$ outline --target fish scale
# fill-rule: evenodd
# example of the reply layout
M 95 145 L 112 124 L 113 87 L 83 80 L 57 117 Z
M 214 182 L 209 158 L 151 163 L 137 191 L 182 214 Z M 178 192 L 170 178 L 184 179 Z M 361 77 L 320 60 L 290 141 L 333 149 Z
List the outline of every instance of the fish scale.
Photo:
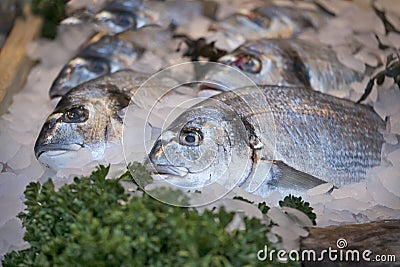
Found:
M 381 148 L 384 140 L 380 130 L 384 128 L 384 122 L 374 111 L 366 106 L 315 91 L 300 87 L 260 86 L 250 86 L 222 93 L 199 103 L 190 108 L 169 125 L 156 142 L 149 155 L 149 166 L 158 172 L 179 176 L 173 181 L 191 181 L 196 188 L 213 180 L 228 188 L 238 185 L 247 191 L 265 197 L 277 190 L 298 194 L 323 183 L 329 182 L 338 187 L 365 179 L 367 170 L 380 163 Z M 200 151 L 216 151 L 212 156 L 216 158 L 211 164 L 207 154 L 197 160 L 191 161 L 188 155 Z M 224 140 L 222 144 L 211 140 Z M 219 152 L 222 145 L 225 152 Z M 191 137 L 186 141 L 185 136 Z
M 267 129 L 270 135 L 276 138 L 276 151 L 283 156 L 282 160 L 299 170 L 328 181 L 339 186 L 349 182 L 359 181 L 365 176 L 366 168 L 380 164 L 380 151 L 383 140 L 382 134 L 379 132 L 379 128 L 384 128 L 384 122 L 370 108 L 310 90 L 297 88 L 265 86 L 258 89 L 245 88 L 213 97 L 216 99 L 220 99 L 230 106 L 234 106 L 239 116 L 244 117 L 257 117 L 261 124 L 265 121 L 265 114 L 272 113 L 275 125 Z M 249 103 L 260 102 L 259 98 L 255 102 L 260 91 L 265 97 L 267 110 L 252 104 L 250 111 L 248 105 L 243 105 L 243 101 Z M 266 129 L 265 125 L 255 126 L 261 132 Z M 260 136 L 263 142 L 268 142 L 264 136 Z M 318 138 L 318 135 L 325 139 Z M 242 102 L 241 106 L 238 102 Z

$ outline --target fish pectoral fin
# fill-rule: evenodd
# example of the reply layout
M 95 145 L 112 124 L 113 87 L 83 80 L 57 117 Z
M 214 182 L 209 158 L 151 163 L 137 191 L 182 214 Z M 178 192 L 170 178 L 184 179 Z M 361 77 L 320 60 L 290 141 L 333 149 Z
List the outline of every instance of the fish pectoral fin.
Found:
M 274 173 L 273 177 L 277 178 L 269 182 L 272 186 L 273 185 L 277 187 L 292 188 L 296 188 L 302 190 L 307 190 L 322 184 L 327 183 L 327 182 L 309 174 L 300 171 L 288 165 L 282 161 L 274 160 L 271 161 L 272 165 L 272 170 Z

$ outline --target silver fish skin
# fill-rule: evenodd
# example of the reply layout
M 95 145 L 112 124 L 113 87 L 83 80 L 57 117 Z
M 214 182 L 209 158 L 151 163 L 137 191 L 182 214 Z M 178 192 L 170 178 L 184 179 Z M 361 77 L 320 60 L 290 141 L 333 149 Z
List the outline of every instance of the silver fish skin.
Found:
M 85 24 L 92 23 L 98 31 L 111 35 L 117 34 L 126 30 L 130 29 L 130 30 L 139 28 L 150 23 L 148 22 L 146 17 L 142 16 L 141 11 L 143 8 L 143 0 L 113 0 L 111 1 L 105 1 L 104 5 L 95 4 L 83 6 L 79 9 L 73 10 L 70 8 L 66 11 L 69 13 L 68 18 L 64 19 L 60 24 Z
M 65 65 L 52 84 L 49 94 L 51 98 L 58 97 L 65 94 L 71 89 L 83 83 L 104 75 L 110 74 L 122 69 L 129 69 L 136 61 L 140 59 L 143 54 L 146 50 L 151 50 L 167 40 L 172 38 L 171 32 L 155 26 L 149 26 L 133 31 L 126 31 L 114 36 L 105 35 L 98 39 L 98 35 L 92 38 L 96 41 L 89 40 L 86 46 L 83 47 L 80 52 Z M 143 45 L 146 41 L 149 45 L 146 47 Z
M 294 39 L 261 39 L 248 42 L 231 53 L 220 58 L 218 62 L 236 67 L 241 70 L 252 80 L 257 84 L 264 85 L 271 84 L 285 86 L 306 86 L 321 92 L 338 91 L 348 91 L 349 85 L 353 82 L 362 80 L 361 74 L 343 65 L 337 58 L 335 51 L 326 46 L 316 44 L 309 41 Z M 235 84 L 234 78 L 228 77 L 223 73 L 211 71 L 206 75 L 205 79 L 211 82 L 220 83 L 228 88 L 233 89 L 243 86 Z
M 171 24 L 177 26 L 187 24 L 191 21 L 193 14 L 201 14 L 203 10 L 203 2 L 198 0 L 176 1 L 169 1 L 165 2 L 159 1 L 127 0 L 116 0 L 112 1 L 108 1 L 104 7 L 97 12 L 93 10 L 79 10 L 71 14 L 69 18 L 65 19 L 62 24 L 70 24 L 93 23 L 97 31 L 112 35 L 128 30 L 138 29 L 144 26 L 151 25 L 167 26 Z
M 224 19 L 216 24 L 214 27 L 223 32 L 232 39 L 230 42 L 238 44 L 235 48 L 247 41 L 255 40 L 263 38 L 291 38 L 296 36 L 308 29 L 317 29 L 326 23 L 330 16 L 317 8 L 299 7 L 283 5 L 283 6 L 270 2 L 263 6 L 250 11 L 241 11 Z
M 93 19 L 96 26 L 99 30 L 108 34 L 117 34 L 127 30 L 131 30 L 140 28 L 144 26 L 152 23 L 151 19 L 145 16 L 142 10 L 143 10 L 144 0 L 114 0 L 107 4 L 102 10 L 95 14 Z
M 188 180 L 195 188 L 216 181 L 229 188 L 236 184 L 247 191 L 265 197 L 277 190 L 299 194 L 319 184 L 328 182 L 338 187 L 364 179 L 368 169 L 380 163 L 380 151 L 384 140 L 380 130 L 384 128 L 384 121 L 369 107 L 303 88 L 271 86 L 263 86 L 259 88 L 254 86 L 221 93 L 194 106 L 183 113 L 161 134 L 149 154 L 148 168 L 160 173 L 172 174 L 175 182 L 180 180 L 184 185 Z
M 122 127 L 122 119 L 120 116 L 119 111 L 128 106 L 133 93 L 149 76 L 128 70 L 123 70 L 112 74 L 104 76 L 82 84 L 74 88 L 62 97 L 52 113 L 48 117 L 42 128 L 35 144 L 34 151 L 36 156 L 40 161 L 42 156 L 49 152 L 65 152 L 78 150 L 82 148 L 87 148 L 91 150 L 94 159 L 101 158 L 107 145 L 116 142 L 120 142 Z

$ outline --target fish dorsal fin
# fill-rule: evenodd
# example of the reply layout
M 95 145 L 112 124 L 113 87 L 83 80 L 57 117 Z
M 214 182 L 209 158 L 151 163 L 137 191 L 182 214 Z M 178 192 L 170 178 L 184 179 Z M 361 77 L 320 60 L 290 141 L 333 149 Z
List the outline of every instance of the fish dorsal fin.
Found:
M 302 190 L 307 190 L 319 185 L 326 183 L 326 182 L 318 178 L 306 173 L 300 171 L 288 165 L 282 161 L 276 160 L 271 160 L 272 166 L 271 172 L 273 170 L 272 180 L 268 182 L 269 184 L 277 187 L 288 188 L 292 188 L 292 189 L 296 188 Z

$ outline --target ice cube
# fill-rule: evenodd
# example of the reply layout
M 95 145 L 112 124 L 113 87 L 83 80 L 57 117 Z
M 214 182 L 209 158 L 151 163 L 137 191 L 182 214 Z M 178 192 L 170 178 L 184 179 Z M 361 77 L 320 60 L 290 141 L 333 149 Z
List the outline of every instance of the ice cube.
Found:
M 306 214 L 302 212 L 297 209 L 292 208 L 288 207 L 282 207 L 282 210 L 286 212 L 291 218 L 295 223 L 299 224 L 299 226 L 306 227 L 312 227 L 313 225 L 312 221 L 310 219 Z
M 364 73 L 366 68 L 365 64 L 361 61 L 355 58 L 353 55 L 345 53 L 338 53 L 337 56 L 340 62 L 344 65 L 362 74 Z
M 379 100 L 374 104 L 374 108 L 377 113 L 384 119 L 388 116 L 394 115 L 399 112 L 400 112 L 400 105 L 397 104 L 400 103 L 400 90 L 397 88 L 393 87 L 388 90 L 380 90 L 379 95 Z
M 335 199 L 348 198 L 353 198 L 360 201 L 367 202 L 372 201 L 372 199 L 367 190 L 366 182 L 362 181 L 358 183 L 349 184 L 337 189 L 334 189 L 332 193 L 331 194 Z
M 357 33 L 359 34 L 355 34 L 354 37 L 357 41 L 365 47 L 369 47 L 374 49 L 378 48 L 379 44 L 379 43 L 374 34 L 372 33 Z
M 2 131 L 1 133 L 0 131 L 0 144 L 1 150 L 0 157 L 0 161 L 4 163 L 8 162 L 8 161 L 16 155 L 21 146 L 21 145 L 16 142 L 7 132 Z
M 253 218 L 262 219 L 263 215 L 256 205 L 243 201 L 240 200 L 223 198 L 219 202 L 225 207 L 228 212 L 234 212 L 239 211 L 243 212 L 244 215 L 249 218 Z M 218 193 L 220 196 L 223 191 L 222 191 Z M 226 191 L 225 189 L 225 193 L 226 195 Z
M 359 60 L 370 66 L 375 67 L 383 63 L 381 60 L 382 56 L 380 56 L 381 52 L 377 49 L 371 49 L 363 48 L 357 54 L 356 53 L 354 57 Z
M 18 151 L 14 157 L 8 161 L 8 165 L 15 170 L 23 169 L 29 167 L 31 163 L 31 156 L 33 153 L 32 147 L 28 146 L 22 146 Z
M 371 221 L 375 221 L 391 219 L 398 219 L 400 218 L 398 210 L 392 209 L 382 205 L 377 205 L 369 209 L 364 212 L 363 212 L 370 220 Z
M 381 182 L 386 189 L 387 190 L 398 197 L 400 197 L 400 167 L 398 164 L 397 167 L 387 167 L 380 178 Z M 399 164 L 400 163 L 399 159 L 400 155 L 400 153 L 396 153 L 398 154 L 397 159 Z
M 20 199 L 16 197 L 11 198 L 7 197 L 0 197 L 0 226 L 10 219 L 16 216 L 19 212 L 23 210 L 24 205 Z
M 397 15 L 398 16 L 400 16 L 400 7 L 397 0 L 375 0 L 377 1 L 373 1 L 373 6 L 377 8 L 378 10 L 382 11 L 391 12 Z
M 395 114 L 390 116 L 389 120 L 390 122 L 390 131 L 391 133 L 400 135 L 400 112 L 398 112 Z
M 395 49 L 399 49 L 400 47 L 400 34 L 392 32 L 389 32 L 387 36 L 387 37 L 389 41 L 392 45 L 392 47 L 397 48 Z
M 307 191 L 307 195 L 312 196 L 323 194 L 327 193 L 328 192 L 333 189 L 333 185 L 329 183 L 325 183 L 310 189 Z
M 368 190 L 371 194 L 374 200 L 381 205 L 394 209 L 400 210 L 400 197 L 397 196 L 386 189 L 383 185 L 380 179 L 382 174 L 380 173 L 376 173 L 379 168 L 374 168 L 375 170 L 367 173 L 367 188 Z M 384 169 L 382 166 L 380 169 Z
M 18 175 L 18 176 L 13 173 L 9 172 L 5 172 L 0 174 L 0 197 L 17 198 L 21 197 L 22 196 L 27 184 L 31 181 L 31 177 L 23 175 Z
M 226 226 L 225 230 L 229 232 L 231 232 L 234 230 L 246 230 L 246 228 L 243 220 L 244 216 L 245 216 L 243 211 L 240 211 L 236 212 L 231 222 Z
M 345 198 L 335 199 L 329 203 L 329 209 L 333 209 L 339 211 L 345 211 L 358 212 L 362 210 L 365 210 L 371 206 L 368 202 L 363 202 L 355 199 L 351 197 L 347 197 Z
M 21 222 L 19 219 L 13 218 L 5 223 L 4 225 L 0 227 L 0 238 L 3 244 L 0 248 L 0 255 L 3 255 L 8 252 L 12 250 L 18 250 L 26 248 L 30 245 L 29 244 L 23 240 L 24 230 Z
M 373 32 L 377 34 L 385 34 L 385 28 L 382 21 L 376 14 L 372 9 L 361 9 L 354 6 L 346 12 L 346 17 L 350 22 L 349 26 L 352 27 L 353 31 L 358 33 L 362 32 L 363 33 L 368 33 Z M 362 23 L 359 22 L 362 21 Z
M 211 24 L 211 21 L 207 18 L 200 15 L 193 14 L 193 15 L 189 24 L 187 25 L 182 25 L 177 28 L 176 31 L 178 34 L 182 34 L 187 35 L 194 39 L 197 39 L 205 36 L 206 35 Z
M 29 166 L 23 169 L 18 170 L 14 171 L 20 175 L 25 175 L 31 177 L 32 179 L 36 179 L 38 178 L 44 173 L 45 169 L 38 161 L 33 153 L 31 153 L 31 158 L 30 162 L 31 162 Z

